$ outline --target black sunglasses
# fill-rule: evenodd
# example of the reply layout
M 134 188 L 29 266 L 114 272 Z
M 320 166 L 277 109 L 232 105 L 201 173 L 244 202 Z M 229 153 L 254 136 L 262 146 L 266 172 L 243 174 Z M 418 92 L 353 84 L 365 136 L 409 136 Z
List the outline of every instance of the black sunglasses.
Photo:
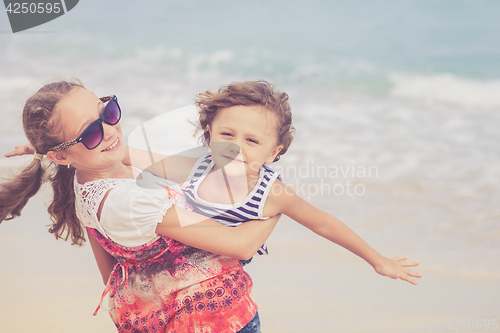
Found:
M 99 99 L 103 102 L 108 102 L 99 118 L 88 126 L 78 138 L 57 145 L 49 149 L 49 151 L 61 151 L 73 146 L 80 142 L 83 143 L 86 148 L 90 150 L 95 149 L 102 142 L 104 135 L 104 131 L 102 123 L 103 121 L 109 125 L 116 125 L 121 118 L 121 111 L 116 96 L 108 96 Z

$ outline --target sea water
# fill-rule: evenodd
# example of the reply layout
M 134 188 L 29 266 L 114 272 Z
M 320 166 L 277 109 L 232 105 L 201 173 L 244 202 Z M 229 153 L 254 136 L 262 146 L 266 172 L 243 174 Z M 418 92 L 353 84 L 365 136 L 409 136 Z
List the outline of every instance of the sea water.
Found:
M 429 267 L 456 272 L 500 276 L 500 190 L 500 43 L 500 3 L 496 1 L 337 1 L 329 0 L 295 1 L 89 1 L 82 1 L 70 12 L 50 23 L 12 35 L 5 12 L 0 14 L 0 116 L 1 150 L 5 152 L 24 141 L 20 116 L 25 99 L 45 82 L 76 77 L 99 96 L 116 94 L 123 111 L 122 125 L 126 138 L 131 142 L 146 129 L 151 146 L 177 153 L 195 146 L 183 116 L 166 115 L 170 111 L 191 105 L 196 94 L 234 81 L 267 79 L 289 94 L 297 132 L 290 150 L 274 168 L 282 173 L 284 182 L 310 202 L 340 218 L 387 256 L 406 253 Z M 298 244 L 313 247 L 330 246 L 302 228 L 290 223 L 273 236 L 275 244 Z

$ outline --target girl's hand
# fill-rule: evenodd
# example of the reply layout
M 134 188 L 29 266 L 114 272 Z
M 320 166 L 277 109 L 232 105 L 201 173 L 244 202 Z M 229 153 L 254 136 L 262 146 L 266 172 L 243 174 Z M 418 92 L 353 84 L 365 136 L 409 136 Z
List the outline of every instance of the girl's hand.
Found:
M 399 256 L 390 259 L 382 256 L 382 259 L 378 264 L 374 266 L 375 271 L 381 275 L 389 277 L 395 279 L 400 279 L 416 285 L 418 282 L 411 277 L 421 278 L 422 274 L 411 270 L 406 267 L 414 267 L 419 265 L 418 261 L 411 262 L 407 261 L 408 257 L 406 256 Z
M 16 146 L 14 150 L 9 152 L 4 155 L 6 157 L 20 156 L 25 155 L 33 155 L 35 152 L 34 148 L 30 145 L 32 144 L 26 144 L 22 145 Z

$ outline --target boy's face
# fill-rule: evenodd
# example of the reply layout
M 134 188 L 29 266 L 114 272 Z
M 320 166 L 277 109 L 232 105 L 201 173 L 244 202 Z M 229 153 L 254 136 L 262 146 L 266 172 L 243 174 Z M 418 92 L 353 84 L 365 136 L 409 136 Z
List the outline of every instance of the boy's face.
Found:
M 277 120 L 271 112 L 259 106 L 243 106 L 239 105 L 220 110 L 209 128 L 213 160 L 218 167 L 223 167 L 227 175 L 232 176 L 240 176 L 245 174 L 248 176 L 255 176 L 264 163 L 271 163 L 282 148 L 284 146 L 277 144 Z

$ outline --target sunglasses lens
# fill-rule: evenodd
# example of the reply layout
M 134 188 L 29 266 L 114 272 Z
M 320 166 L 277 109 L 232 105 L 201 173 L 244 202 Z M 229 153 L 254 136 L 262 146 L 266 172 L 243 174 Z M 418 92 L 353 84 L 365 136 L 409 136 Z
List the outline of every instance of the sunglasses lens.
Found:
M 115 101 L 114 99 L 109 101 L 109 102 L 106 106 L 103 115 L 103 117 L 108 124 L 111 125 L 116 125 L 119 121 L 121 117 L 121 111 L 118 104 L 116 100 Z
M 97 147 L 101 142 L 103 138 L 103 135 L 102 126 L 100 122 L 95 122 L 90 125 L 89 125 L 82 135 L 82 139 L 81 142 L 89 149 L 93 149 Z

